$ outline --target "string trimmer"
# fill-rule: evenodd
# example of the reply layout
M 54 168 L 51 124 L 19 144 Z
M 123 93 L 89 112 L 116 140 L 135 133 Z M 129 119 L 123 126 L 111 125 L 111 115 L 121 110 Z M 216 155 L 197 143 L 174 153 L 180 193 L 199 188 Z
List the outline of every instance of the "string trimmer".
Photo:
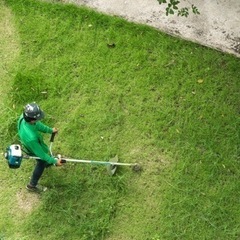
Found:
M 122 163 L 118 162 L 118 156 L 116 155 L 115 157 L 110 159 L 108 162 L 104 161 L 89 160 L 73 159 L 65 158 L 61 158 L 61 162 L 64 163 L 68 162 L 81 163 L 98 164 L 102 165 L 106 165 L 107 167 L 107 169 L 110 175 L 114 175 L 115 171 L 116 173 L 117 166 L 134 166 L 132 167 L 139 165 L 136 163 Z
M 81 163 L 96 164 L 103 165 L 107 166 L 108 173 L 111 175 L 114 175 L 117 169 L 117 166 L 132 166 L 133 170 L 137 171 L 141 170 L 141 167 L 136 163 L 122 163 L 118 162 L 118 158 L 117 154 L 114 158 L 112 158 L 108 161 L 104 161 L 88 160 L 80 159 L 62 158 L 59 154 L 57 158 L 61 158 L 61 162 L 64 163 L 70 162 L 77 163 Z M 5 158 L 7 159 L 9 167 L 12 168 L 19 168 L 21 164 L 21 162 L 23 158 L 28 159 L 38 159 L 40 158 L 34 156 L 24 155 L 22 153 L 21 146 L 17 144 L 13 144 L 7 148 L 7 150 L 5 154 Z M 54 141 L 55 136 L 54 132 L 51 136 L 50 141 L 50 145 L 49 149 L 52 156 L 52 145 Z
M 111 175 L 114 175 L 117 169 L 117 166 L 132 166 L 134 170 L 135 169 L 137 168 L 135 167 L 139 165 L 136 163 L 122 163 L 118 162 L 118 158 L 117 154 L 114 158 L 111 158 L 108 162 L 106 161 L 87 160 L 83 159 L 77 159 L 67 158 L 63 158 L 59 155 L 58 154 L 58 158 L 61 158 L 61 162 L 63 163 L 70 162 L 77 163 L 81 163 L 96 164 L 103 165 L 107 166 L 108 173 Z M 52 144 L 54 141 L 55 135 L 54 132 L 51 136 L 50 143 L 50 152 L 52 152 L 51 150 Z

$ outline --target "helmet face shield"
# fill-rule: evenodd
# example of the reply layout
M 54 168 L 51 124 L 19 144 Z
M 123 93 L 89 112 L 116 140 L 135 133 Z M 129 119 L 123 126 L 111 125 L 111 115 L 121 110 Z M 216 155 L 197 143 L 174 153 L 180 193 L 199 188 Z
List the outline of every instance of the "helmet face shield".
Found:
M 39 113 L 37 113 L 35 119 L 38 120 L 45 118 L 44 117 L 44 112 L 40 109 L 39 108 Z
M 30 103 L 25 106 L 24 110 L 24 114 L 27 118 L 36 119 L 34 120 L 39 120 L 44 118 L 44 113 L 40 108 L 35 102 L 31 103 Z

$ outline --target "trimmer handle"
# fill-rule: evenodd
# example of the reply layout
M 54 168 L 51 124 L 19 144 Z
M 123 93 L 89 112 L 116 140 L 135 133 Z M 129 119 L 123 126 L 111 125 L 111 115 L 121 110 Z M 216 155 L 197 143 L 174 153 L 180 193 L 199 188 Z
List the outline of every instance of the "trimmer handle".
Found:
M 54 137 L 55 139 L 56 132 L 53 132 L 51 135 L 50 141 L 51 143 L 54 142 Z
M 57 157 L 57 159 L 61 159 L 60 162 L 61 163 L 66 163 L 67 161 L 66 160 L 62 158 L 60 154 L 58 154 Z
M 62 163 L 66 163 L 67 161 L 65 159 L 61 159 L 60 163 L 61 162 Z

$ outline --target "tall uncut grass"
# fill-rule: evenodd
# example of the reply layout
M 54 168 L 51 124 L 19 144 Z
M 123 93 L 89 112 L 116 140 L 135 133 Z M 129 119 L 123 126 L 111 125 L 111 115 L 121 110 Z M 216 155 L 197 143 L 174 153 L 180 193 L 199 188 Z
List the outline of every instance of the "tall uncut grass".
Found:
M 240 192 L 239 177 L 239 78 L 240 60 L 236 57 L 168 36 L 152 28 L 127 22 L 121 19 L 100 14 L 86 8 L 69 5 L 53 4 L 30 0 L 1 0 L 1 21 L 1 43 L 5 42 L 3 56 L 10 56 L 1 67 L 1 125 L 0 129 L 2 152 L 7 145 L 19 141 L 16 132 L 16 122 L 25 104 L 34 100 L 44 109 L 46 116 L 43 123 L 60 128 L 54 143 L 53 151 L 68 157 L 107 161 L 117 154 L 121 162 L 139 162 L 143 168 L 142 172 L 133 172 L 129 167 L 120 167 L 116 175 L 110 178 L 104 166 L 81 164 L 67 164 L 61 168 L 46 169 L 41 183 L 49 187 L 49 191 L 41 195 L 31 194 L 24 189 L 35 163 L 25 159 L 19 170 L 9 170 L 3 157 L 0 165 L 1 193 L 0 239 L 76 239 L 80 240 L 119 239 L 153 240 L 162 239 L 240 239 L 239 196 Z

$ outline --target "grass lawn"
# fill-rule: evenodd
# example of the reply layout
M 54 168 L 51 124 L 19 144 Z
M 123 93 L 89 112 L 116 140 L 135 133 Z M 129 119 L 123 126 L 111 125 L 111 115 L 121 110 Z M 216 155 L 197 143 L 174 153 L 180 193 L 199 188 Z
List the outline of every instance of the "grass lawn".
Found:
M 48 192 L 39 195 L 26 192 L 25 187 L 34 166 L 34 161 L 24 160 L 20 169 L 10 170 L 2 156 L 0 163 L 0 194 L 1 204 L 0 227 L 0 240 L 56 239 L 101 240 L 223 239 L 236 240 L 240 238 L 239 196 L 240 192 L 239 177 L 239 125 L 240 83 L 239 79 L 240 59 L 223 53 L 169 36 L 149 27 L 126 22 L 125 20 L 100 14 L 86 8 L 59 4 L 53 4 L 35 0 L 0 0 L 0 56 L 2 60 L 0 64 L 0 108 L 1 116 L 0 137 L 2 153 L 9 144 L 19 142 L 16 131 L 16 122 L 25 103 L 36 101 L 46 113 L 43 123 L 60 128 L 53 146 L 53 151 L 72 158 L 99 160 L 107 161 L 117 154 L 120 162 L 138 162 L 142 167 L 142 172 L 134 172 L 128 167 L 119 167 L 116 176 L 109 177 L 104 166 L 83 164 L 66 164 L 62 167 L 47 169 L 44 173 L 41 183 L 49 188 Z M 48 144 L 50 135 L 45 138 Z

